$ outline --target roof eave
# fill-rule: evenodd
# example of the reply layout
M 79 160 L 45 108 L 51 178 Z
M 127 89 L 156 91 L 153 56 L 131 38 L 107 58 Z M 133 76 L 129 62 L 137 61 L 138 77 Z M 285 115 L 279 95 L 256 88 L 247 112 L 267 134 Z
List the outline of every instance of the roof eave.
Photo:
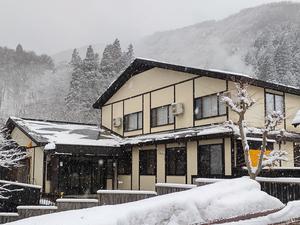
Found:
M 293 94 L 300 95 L 300 89 L 295 88 L 279 84 L 276 84 L 261 80 L 249 77 L 228 72 L 223 72 L 211 70 L 207 70 L 179 65 L 156 61 L 138 58 L 136 58 L 127 68 L 112 84 L 93 105 L 93 109 L 94 108 L 100 109 L 126 81 L 136 74 L 140 73 L 155 67 L 193 74 L 198 75 L 227 80 L 235 82 L 242 82 L 251 84 L 255 85 L 259 87 L 267 88 L 289 93 Z

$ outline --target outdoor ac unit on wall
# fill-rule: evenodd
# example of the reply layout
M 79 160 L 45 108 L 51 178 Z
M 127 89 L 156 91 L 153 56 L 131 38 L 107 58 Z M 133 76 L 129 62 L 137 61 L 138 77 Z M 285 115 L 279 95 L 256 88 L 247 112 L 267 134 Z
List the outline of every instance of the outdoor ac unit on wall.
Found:
M 173 103 L 171 104 L 172 114 L 175 115 L 179 115 L 184 113 L 184 107 L 183 103 Z
M 121 127 L 122 123 L 122 118 L 120 117 L 116 118 L 114 118 L 113 121 L 113 126 L 116 127 Z

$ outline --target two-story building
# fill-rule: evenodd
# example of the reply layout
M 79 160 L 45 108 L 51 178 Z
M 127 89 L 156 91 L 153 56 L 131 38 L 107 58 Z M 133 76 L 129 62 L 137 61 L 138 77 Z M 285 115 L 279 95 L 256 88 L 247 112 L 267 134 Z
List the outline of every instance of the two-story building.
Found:
M 257 103 L 246 113 L 246 118 L 249 128 L 248 133 L 253 165 L 255 163 L 261 142 L 261 130 L 264 126 L 266 115 L 274 111 L 281 111 L 285 116 L 284 122 L 277 129 L 286 129 L 286 137 L 282 147 L 289 153 L 289 161 L 281 163 L 283 168 L 291 168 L 298 165 L 294 158 L 300 154 L 295 151 L 300 140 L 300 128 L 296 128 L 292 125 L 292 121 L 300 107 L 300 90 L 295 88 L 255 79 L 245 75 L 231 73 L 227 72 L 199 69 L 142 59 L 136 59 L 106 91 L 93 106 L 101 110 L 102 127 L 125 139 L 123 145 L 127 149 L 131 158 L 128 158 L 128 171 L 124 174 L 118 174 L 119 188 L 130 189 L 153 189 L 156 182 L 185 183 L 192 183 L 192 175 L 207 177 L 220 177 L 233 175 L 235 170 L 243 166 L 243 156 L 239 138 L 232 129 L 223 125 L 225 121 L 237 122 L 237 115 L 224 106 L 220 99 L 218 94 L 226 92 L 234 99 L 236 93 L 235 82 L 249 83 L 248 92 Z M 269 137 L 268 146 L 270 150 L 279 148 L 275 134 Z
M 101 129 L 96 126 L 80 124 L 72 124 L 50 121 L 37 121 L 25 119 L 11 118 L 7 125 L 12 130 L 12 136 L 20 145 L 25 146 L 31 151 L 30 171 L 28 182 L 43 185 L 45 192 L 63 192 L 70 194 L 94 193 L 97 188 L 114 189 L 154 190 L 155 183 L 192 183 L 193 176 L 204 177 L 227 177 L 239 175 L 244 163 L 240 140 L 235 128 L 227 126 L 224 122 L 229 121 L 237 122 L 237 116 L 220 101 L 220 94 L 225 93 L 234 99 L 236 94 L 235 82 L 249 83 L 248 92 L 257 103 L 245 114 L 249 128 L 247 133 L 251 152 L 252 164 L 255 166 L 262 138 L 261 130 L 264 126 L 266 115 L 274 111 L 281 111 L 285 116 L 284 122 L 277 128 L 286 130 L 282 144 L 278 144 L 276 131 L 268 136 L 268 150 L 282 148 L 288 152 L 289 161 L 282 163 L 280 169 L 287 171 L 297 171 L 300 139 L 300 127 L 293 127 L 292 121 L 300 108 L 300 89 L 255 79 L 245 75 L 219 71 L 199 69 L 143 59 L 135 59 L 132 63 L 94 104 L 94 108 L 101 109 Z M 88 187 L 81 191 L 80 186 L 88 182 Z

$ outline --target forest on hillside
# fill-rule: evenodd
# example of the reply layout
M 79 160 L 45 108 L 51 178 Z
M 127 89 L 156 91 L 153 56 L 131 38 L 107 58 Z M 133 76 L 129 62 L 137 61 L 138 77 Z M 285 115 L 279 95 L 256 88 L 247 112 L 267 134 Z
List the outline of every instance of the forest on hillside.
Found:
M 101 59 L 98 53 L 94 52 L 92 46 L 88 46 L 85 57 L 82 60 L 75 48 L 70 58 L 70 62 L 66 64 L 62 64 L 54 65 L 52 58 L 46 55 L 37 55 L 33 52 L 23 50 L 22 46 L 18 45 L 16 49 L 0 48 L 0 78 L 2 82 L 0 84 L 0 122 L 4 123 L 9 116 L 16 116 L 28 118 L 46 119 L 81 122 L 98 123 L 99 113 L 91 106 L 107 87 L 123 69 L 125 69 L 133 58 L 133 46 L 129 45 L 128 50 L 122 51 L 120 43 L 117 38 L 112 44 L 109 44 L 105 47 Z

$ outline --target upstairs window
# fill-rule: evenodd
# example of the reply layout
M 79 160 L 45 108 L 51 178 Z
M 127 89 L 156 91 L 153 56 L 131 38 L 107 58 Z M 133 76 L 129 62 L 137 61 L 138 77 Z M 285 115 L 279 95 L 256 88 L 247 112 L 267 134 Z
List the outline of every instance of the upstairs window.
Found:
M 152 109 L 151 112 L 151 127 L 155 127 L 160 126 L 172 124 L 174 123 L 174 117 L 172 113 L 171 106 L 172 105 L 166 105 L 168 106 L 164 106 Z
M 282 95 L 279 95 L 271 93 L 266 93 L 266 115 L 269 115 L 273 113 L 274 111 L 279 112 L 283 114 L 284 112 L 284 99 Z
M 166 149 L 166 169 L 167 175 L 185 176 L 186 175 L 187 159 L 187 155 L 186 148 L 184 147 L 178 147 L 176 148 L 170 148 Z
M 213 95 L 206 96 L 195 99 L 194 110 L 195 118 L 196 120 L 206 118 L 217 116 L 226 115 L 226 107 L 224 103 L 220 101 L 219 97 L 217 94 L 213 94 Z
M 142 127 L 143 120 L 142 116 L 142 112 L 137 112 L 135 113 L 129 114 L 124 116 L 124 132 L 131 131 L 142 129 L 143 125 Z

